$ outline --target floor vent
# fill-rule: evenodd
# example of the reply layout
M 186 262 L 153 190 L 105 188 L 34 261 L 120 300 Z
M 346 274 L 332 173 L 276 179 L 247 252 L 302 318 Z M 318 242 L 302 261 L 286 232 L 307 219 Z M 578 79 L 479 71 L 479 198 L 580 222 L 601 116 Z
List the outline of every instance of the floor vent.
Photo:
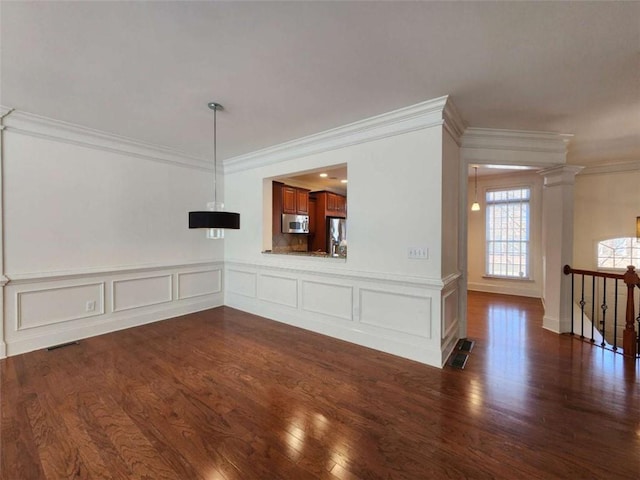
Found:
M 47 351 L 50 351 L 65 347 L 74 345 L 78 345 L 78 342 L 76 341 L 72 341 L 74 342 L 70 342 L 52 346 L 47 348 Z
M 464 353 L 457 353 L 453 355 L 452 356 L 449 361 L 449 366 L 459 369 L 464 369 L 468 359 L 469 355 L 468 355 Z
M 460 339 L 458 342 L 457 346 L 457 350 L 459 350 L 465 352 L 471 352 L 474 346 L 475 342 L 471 340 L 467 339 Z

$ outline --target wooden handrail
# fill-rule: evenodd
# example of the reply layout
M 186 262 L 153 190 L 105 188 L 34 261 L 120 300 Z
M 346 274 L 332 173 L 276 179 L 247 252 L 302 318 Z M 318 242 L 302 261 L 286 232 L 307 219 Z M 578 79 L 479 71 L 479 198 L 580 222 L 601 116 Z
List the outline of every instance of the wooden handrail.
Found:
M 565 265 L 562 272 L 566 275 L 573 274 L 587 275 L 592 276 L 606 278 L 620 279 L 624 279 L 624 274 L 612 273 L 596 271 L 577 269 L 572 269 L 569 265 Z
M 627 296 L 625 322 L 625 327 L 623 333 L 623 351 L 626 356 L 636 357 L 638 344 L 637 333 L 635 329 L 635 306 L 633 293 L 636 286 L 640 289 L 640 279 L 633 265 L 629 265 L 625 274 L 619 274 L 593 271 L 577 269 L 573 269 L 568 265 L 564 265 L 563 272 L 565 275 L 574 274 L 605 278 L 622 279 L 627 286 Z

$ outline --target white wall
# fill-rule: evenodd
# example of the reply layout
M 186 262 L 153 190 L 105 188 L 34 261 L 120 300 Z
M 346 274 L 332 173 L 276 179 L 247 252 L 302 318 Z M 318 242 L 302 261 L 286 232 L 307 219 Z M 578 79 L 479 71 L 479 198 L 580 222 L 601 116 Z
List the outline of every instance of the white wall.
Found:
M 212 169 L 204 162 L 158 147 L 143 144 L 51 120 L 16 112 L 5 120 L 3 166 L 4 274 L 10 281 L 4 288 L 4 331 L 9 355 L 211 307 L 221 303 L 223 244 L 207 241 L 202 230 L 188 230 L 188 210 L 204 209 L 212 194 Z
M 474 179 L 470 176 L 468 186 L 468 257 L 467 261 L 468 271 L 468 290 L 526 296 L 540 298 L 542 294 L 543 279 L 542 274 L 541 227 L 542 201 L 542 177 L 534 171 L 522 172 L 478 177 L 478 201 L 482 209 L 477 212 L 469 211 L 474 200 Z M 510 280 L 485 277 L 485 220 L 486 206 L 484 202 L 486 191 L 495 188 L 507 188 L 519 186 L 531 186 L 531 274 L 532 280 Z
M 241 212 L 242 226 L 240 230 L 227 233 L 226 258 L 230 260 L 263 261 L 262 249 L 263 203 L 263 179 L 340 163 L 348 163 L 349 179 L 349 249 L 348 268 L 360 271 L 440 278 L 441 264 L 440 206 L 441 202 L 441 128 L 428 129 L 347 147 L 248 170 L 225 174 L 226 190 L 225 202 L 228 209 Z M 406 247 L 424 245 L 430 249 L 430 259 L 423 261 L 408 260 Z
M 457 246 L 446 257 L 447 266 L 443 268 L 443 240 L 455 235 L 457 213 L 451 220 L 453 226 L 444 235 L 442 225 L 443 207 L 453 208 L 458 184 L 457 144 L 448 138 L 449 165 L 443 173 L 443 127 L 441 121 L 392 135 L 385 134 L 368 140 L 344 140 L 349 135 L 339 136 L 346 145 L 273 161 L 266 161 L 257 154 L 246 167 L 225 169 L 226 206 L 242 215 L 242 229 L 228 233 L 225 260 L 225 303 L 230 306 L 346 340 L 441 367 L 452 345 L 449 339 L 457 334 Z M 346 164 L 349 172 L 349 249 L 347 259 L 316 258 L 262 254 L 264 179 L 337 164 Z M 408 247 L 426 247 L 430 252 L 427 260 L 408 259 Z M 452 181 L 453 193 L 443 193 L 443 179 Z M 446 315 L 448 336 L 443 349 L 443 326 Z M 447 296 L 448 312 L 444 312 L 443 296 Z M 446 269 L 450 276 L 445 279 L 441 273 Z
M 574 195 L 575 200 L 574 211 L 574 242 L 573 267 L 580 269 L 597 270 L 596 253 L 597 243 L 602 240 L 621 237 L 635 237 L 636 217 L 640 216 L 640 168 L 630 170 L 624 171 L 608 171 L 586 169 L 575 178 Z

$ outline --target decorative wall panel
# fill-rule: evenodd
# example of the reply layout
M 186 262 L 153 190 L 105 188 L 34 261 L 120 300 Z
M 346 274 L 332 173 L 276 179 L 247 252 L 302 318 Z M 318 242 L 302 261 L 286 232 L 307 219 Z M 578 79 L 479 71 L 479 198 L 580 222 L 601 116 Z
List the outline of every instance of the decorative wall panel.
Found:
M 315 281 L 302 281 L 302 309 L 308 311 L 322 314 L 346 320 L 353 320 L 353 287 L 319 282 Z
M 61 287 L 55 287 L 20 291 L 16 293 L 16 320 L 17 330 L 23 330 L 62 322 L 66 322 L 104 314 L 104 282 L 73 285 Z
M 390 292 L 372 289 L 360 289 L 360 308 L 361 314 L 360 319 L 361 323 L 431 339 L 431 298 Z
M 297 279 L 288 277 L 262 274 L 258 276 L 258 299 L 291 307 L 297 308 L 298 304 L 298 294 Z
M 459 290 L 456 289 L 449 292 L 444 296 L 443 301 L 442 328 L 442 339 L 444 339 L 451 335 L 458 324 L 458 304 Z
M 222 278 L 220 269 L 210 270 L 194 272 L 178 273 L 178 299 L 182 299 L 211 294 L 220 293 L 222 289 Z
M 228 270 L 227 279 L 227 287 L 229 292 L 253 298 L 256 297 L 256 289 L 257 291 L 256 282 L 257 282 L 256 273 L 237 270 Z
M 152 277 L 118 280 L 113 281 L 112 296 L 112 310 L 115 312 L 159 304 L 172 301 L 172 275 L 161 275 Z

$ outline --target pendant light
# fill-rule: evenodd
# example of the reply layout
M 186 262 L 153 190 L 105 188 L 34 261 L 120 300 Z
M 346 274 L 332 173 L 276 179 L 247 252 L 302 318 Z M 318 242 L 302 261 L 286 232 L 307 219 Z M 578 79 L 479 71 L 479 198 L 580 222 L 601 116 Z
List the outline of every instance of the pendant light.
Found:
M 240 214 L 236 213 L 223 211 L 224 205 L 217 200 L 217 111 L 223 109 L 222 105 L 211 101 L 208 106 L 213 112 L 213 131 L 214 189 L 214 202 L 207 204 L 208 211 L 193 211 L 189 212 L 189 228 L 202 228 L 206 229 L 206 238 L 211 239 L 220 239 L 224 238 L 224 229 L 240 229 Z
M 475 177 L 475 183 L 474 181 L 475 192 L 474 201 L 471 207 L 471 211 L 478 211 L 480 210 L 480 206 L 477 200 L 477 173 L 478 167 L 474 165 Z

